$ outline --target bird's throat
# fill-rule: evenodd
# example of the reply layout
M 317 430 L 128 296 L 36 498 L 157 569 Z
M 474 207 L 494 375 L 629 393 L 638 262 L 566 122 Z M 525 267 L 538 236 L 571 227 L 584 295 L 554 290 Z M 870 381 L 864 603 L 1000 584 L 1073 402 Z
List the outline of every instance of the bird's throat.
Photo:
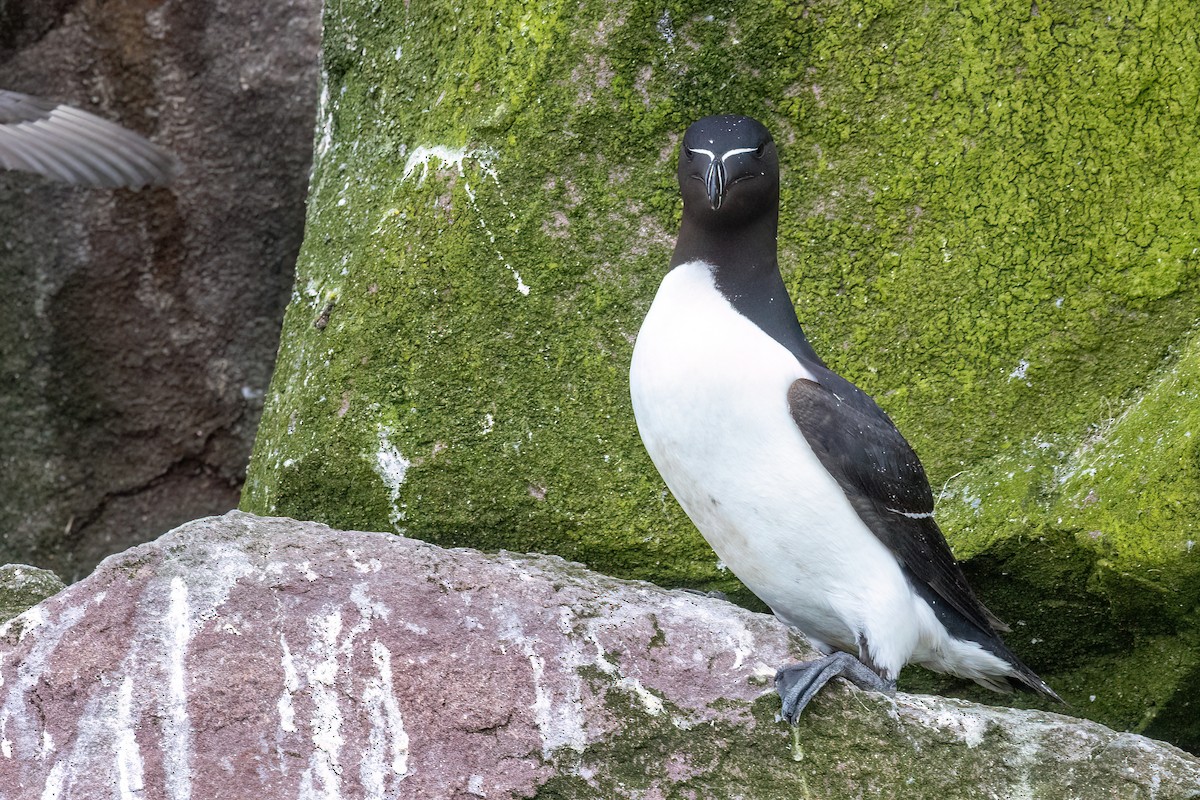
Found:
M 717 227 L 691 217 L 686 211 L 670 267 L 700 260 L 712 265 L 715 286 L 735 309 L 799 358 L 823 367 L 824 363 L 813 350 L 803 333 L 778 265 L 777 246 L 778 213 L 764 214 L 740 226 Z
M 778 270 L 777 252 L 778 212 L 763 214 L 741 224 L 721 224 L 720 212 L 711 212 L 712 220 L 696 219 L 685 210 L 676 246 L 670 263 L 670 267 L 696 260 L 702 260 L 713 265 L 719 271 L 741 271 Z

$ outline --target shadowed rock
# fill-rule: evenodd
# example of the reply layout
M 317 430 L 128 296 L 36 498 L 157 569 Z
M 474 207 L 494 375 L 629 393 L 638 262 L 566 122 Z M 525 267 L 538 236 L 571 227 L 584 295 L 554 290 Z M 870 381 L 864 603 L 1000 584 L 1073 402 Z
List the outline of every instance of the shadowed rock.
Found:
M 0 3 L 0 87 L 50 99 L 53 104 L 0 92 L 0 165 L 47 170 L 67 179 L 136 184 L 167 177 L 174 159 L 130 144 L 132 130 L 174 153 L 183 167 L 168 187 L 104 190 L 81 188 L 22 172 L 0 170 L 0 275 L 9 301 L 0 321 L 0 494 L 0 559 L 51 568 L 69 582 L 88 574 L 103 557 L 160 535 L 185 521 L 235 507 L 275 356 L 280 322 L 301 237 L 315 113 L 320 4 L 317 0 L 268 0 L 264 3 L 89 3 L 40 0 L 34 3 Z M 56 103 L 89 111 L 86 121 Z
M 1006 710 L 902 693 L 893 698 L 847 690 L 830 692 L 814 701 L 798 729 L 798 744 L 774 717 L 778 704 L 768 684 L 776 664 L 805 655 L 801 641 L 773 619 L 706 597 L 603 577 L 561 559 L 449 550 L 387 534 L 338 532 L 323 525 L 232 513 L 187 524 L 158 540 L 107 559 L 94 574 L 0 628 L 0 797 L 188 796 L 209 798 L 364 797 L 655 796 L 685 789 L 702 797 L 859 796 L 878 793 L 909 798 L 1052 796 L 1190 797 L 1200 795 L 1200 762 L 1168 745 L 1051 713 Z

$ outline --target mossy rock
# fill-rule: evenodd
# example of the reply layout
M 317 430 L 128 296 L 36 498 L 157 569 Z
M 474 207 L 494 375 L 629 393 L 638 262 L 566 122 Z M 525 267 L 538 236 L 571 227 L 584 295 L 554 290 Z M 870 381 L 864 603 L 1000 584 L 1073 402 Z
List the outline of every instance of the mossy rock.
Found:
M 725 591 L 750 603 L 670 498 L 639 443 L 628 400 L 627 372 L 633 339 L 666 266 L 680 212 L 673 166 L 679 134 L 697 116 L 730 111 L 762 118 L 779 140 L 783 163 L 781 260 L 799 315 L 819 353 L 880 400 L 920 453 L 940 496 L 939 517 L 985 599 L 1015 626 L 1011 644 L 1085 716 L 1196 747 L 1200 724 L 1186 706 L 1199 679 L 1194 643 L 1200 634 L 1200 562 L 1195 507 L 1200 490 L 1196 322 L 1200 185 L 1198 6 L 1184 1 L 1090 5 L 1078 2 L 685 3 L 499 2 L 457 4 L 348 0 L 326 4 L 323 89 L 307 230 L 275 374 L 243 498 L 245 510 L 319 520 L 339 527 L 396 530 L 442 544 L 556 553 L 615 575 Z
M 63 581 L 53 572 L 35 567 L 19 564 L 8 564 L 0 566 L 0 623 L 5 623 L 65 588 Z

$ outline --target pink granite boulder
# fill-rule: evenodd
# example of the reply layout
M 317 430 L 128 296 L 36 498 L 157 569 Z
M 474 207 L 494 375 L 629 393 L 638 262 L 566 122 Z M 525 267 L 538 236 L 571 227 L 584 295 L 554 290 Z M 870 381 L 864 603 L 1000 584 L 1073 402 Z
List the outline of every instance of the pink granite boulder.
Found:
M 824 693 L 807 712 L 795 737 L 773 718 L 779 704 L 769 688 L 775 666 L 805 653 L 802 641 L 773 619 L 706 597 L 602 577 L 558 558 L 448 550 L 394 535 L 336 531 L 318 524 L 233 513 L 186 524 L 158 540 L 109 558 L 90 576 L 0 627 L 0 798 L 240 798 L 773 797 L 994 797 L 1200 797 L 1200 762 L 1168 745 L 1055 714 L 991 708 L 932 697 L 871 695 L 840 687 Z

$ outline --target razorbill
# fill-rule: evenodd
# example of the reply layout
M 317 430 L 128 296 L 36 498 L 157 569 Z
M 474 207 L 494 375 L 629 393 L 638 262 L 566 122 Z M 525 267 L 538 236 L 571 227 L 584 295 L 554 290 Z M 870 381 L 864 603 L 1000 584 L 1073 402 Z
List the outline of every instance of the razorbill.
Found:
M 630 375 L 633 411 L 646 449 L 675 497 L 726 566 L 783 621 L 807 634 L 826 657 L 781 668 L 775 678 L 785 717 L 793 724 L 814 694 L 834 676 L 843 675 L 863 688 L 891 692 L 901 668 L 909 662 L 970 679 L 996 691 L 1010 691 L 1009 679 L 1057 701 L 1057 694 L 1005 646 L 996 630 L 1009 630 L 975 597 L 934 519 L 932 490 L 915 452 L 872 398 L 824 365 L 803 334 L 778 266 L 779 161 L 773 138 L 761 123 L 743 116 L 714 116 L 699 120 L 686 130 L 680 150 L 677 175 L 683 199 L 682 223 L 671 263 L 636 339 Z
M 0 90 L 0 167 L 33 172 L 72 183 L 112 188 L 119 187 L 139 188 L 143 186 L 169 183 L 179 170 L 178 162 L 173 154 L 126 128 L 79 109 L 12 91 Z

